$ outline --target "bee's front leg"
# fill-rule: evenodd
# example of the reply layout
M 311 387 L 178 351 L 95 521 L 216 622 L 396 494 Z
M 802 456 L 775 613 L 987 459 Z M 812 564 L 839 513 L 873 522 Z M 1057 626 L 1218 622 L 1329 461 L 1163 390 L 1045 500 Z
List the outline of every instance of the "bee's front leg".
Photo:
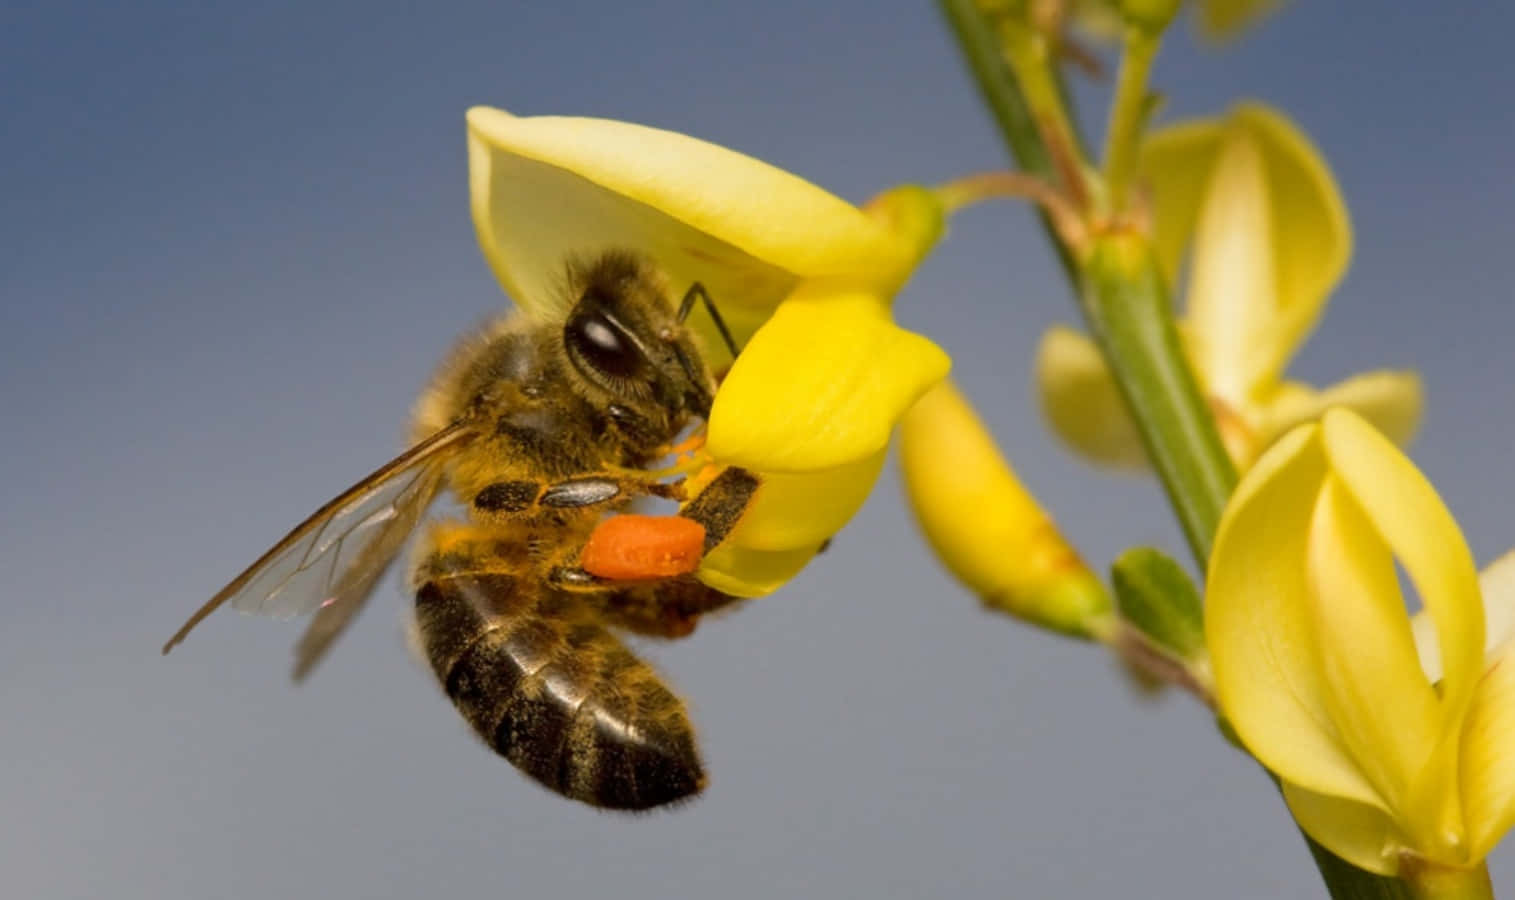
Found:
M 509 518 L 516 515 L 537 513 L 545 509 L 581 509 L 598 506 L 614 506 L 638 496 L 647 496 L 680 501 L 686 499 L 682 482 L 667 482 L 631 477 L 609 471 L 583 475 L 555 482 L 545 482 L 527 479 L 499 481 L 484 486 L 470 499 L 473 510 L 486 516 Z

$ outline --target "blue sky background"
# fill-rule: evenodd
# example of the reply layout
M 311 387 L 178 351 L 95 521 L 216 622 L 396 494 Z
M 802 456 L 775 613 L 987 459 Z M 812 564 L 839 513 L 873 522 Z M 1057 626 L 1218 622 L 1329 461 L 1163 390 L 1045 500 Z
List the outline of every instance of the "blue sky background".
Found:
M 0 865 L 13 897 L 820 896 L 1296 896 L 1320 893 L 1318 879 L 1270 784 L 1181 696 L 1140 702 L 1104 656 L 982 613 L 917 544 L 890 475 L 831 552 L 784 591 L 649 653 L 692 705 L 713 783 L 688 809 L 631 819 L 595 813 L 539 790 L 477 744 L 400 640 L 405 600 L 391 583 L 317 677 L 297 691 L 285 679 L 295 627 L 219 614 L 167 660 L 156 648 L 189 611 L 309 510 L 395 452 L 411 399 L 454 336 L 506 302 L 477 253 L 467 213 L 462 110 L 481 102 L 518 112 L 606 115 L 687 131 L 785 166 L 854 201 L 899 181 L 931 181 L 1004 164 L 1004 154 L 930 3 L 738 3 L 146 3 L 11 3 L 0 15 L 0 411 L 7 478 L 0 482 Z M 1501 4 L 1381 4 L 1299 2 L 1224 54 L 1175 33 L 1155 72 L 1173 116 L 1217 113 L 1242 96 L 1280 105 L 1310 132 L 1335 167 L 1357 226 L 1355 265 L 1293 374 L 1319 383 L 1378 366 L 1417 366 L 1427 378 L 1430 412 L 1415 451 L 1485 560 L 1515 544 L 1510 258 L 1513 12 Z M 1180 544 L 1152 483 L 1094 473 L 1064 454 L 1041 427 L 1026 377 L 1040 331 L 1073 315 L 1067 291 L 1026 211 L 1009 205 L 965 213 L 898 303 L 901 320 L 937 338 L 1028 481 L 1098 565 L 1133 543 Z M 1515 850 L 1496 855 L 1496 881 L 1515 882 Z M 1091 125 L 1105 93 L 1083 90 Z

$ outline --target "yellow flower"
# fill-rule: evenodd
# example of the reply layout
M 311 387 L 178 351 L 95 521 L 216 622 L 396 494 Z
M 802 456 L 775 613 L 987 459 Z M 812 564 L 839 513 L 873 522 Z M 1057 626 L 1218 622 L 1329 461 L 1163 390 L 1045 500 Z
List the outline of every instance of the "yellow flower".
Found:
M 1162 28 L 1171 20 L 1182 0 L 1074 0 L 1072 11 L 1074 20 L 1084 32 L 1097 39 L 1114 42 L 1127 21 L 1147 27 Z M 1197 0 L 1194 4 L 1198 29 L 1202 37 L 1213 42 L 1223 42 L 1234 38 L 1283 5 L 1284 0 Z
M 1189 256 L 1187 301 L 1181 329 L 1192 365 L 1214 409 L 1229 452 L 1242 469 L 1280 434 L 1335 405 L 1355 409 L 1398 442 L 1408 442 L 1421 413 L 1421 386 L 1414 372 L 1375 371 L 1354 376 L 1323 390 L 1283 379 L 1284 368 L 1317 321 L 1351 254 L 1351 232 L 1346 210 L 1327 165 L 1305 137 L 1283 116 L 1259 105 L 1242 105 L 1223 118 L 1176 125 L 1152 135 L 1141 152 L 1142 175 L 1152 189 L 1155 249 L 1169 284 L 1176 284 L 1186 252 Z M 1058 325 L 1045 334 L 1038 354 L 1037 375 L 1042 405 L 1055 431 L 1072 447 L 1098 463 L 1129 467 L 1146 465 L 1140 439 L 1097 348 L 1081 333 Z
M 731 150 L 675 133 L 617 121 L 563 117 L 521 117 L 480 106 L 467 114 L 472 211 L 480 246 L 504 288 L 526 313 L 546 318 L 563 314 L 558 286 L 565 260 L 614 249 L 637 252 L 655 261 L 677 292 L 699 281 L 713 298 L 743 351 L 720 386 L 710 417 L 706 448 L 716 464 L 745 466 L 763 476 L 763 487 L 736 529 L 703 563 L 698 577 L 719 589 L 746 596 L 768 593 L 793 575 L 859 507 L 879 473 L 893 424 L 920 394 L 947 374 L 948 356 L 927 339 L 894 326 L 889 302 L 941 231 L 942 211 L 925 192 L 902 189 L 885 195 L 866 212 L 789 173 Z M 700 310 L 692 318 L 713 368 L 731 362 L 708 317 Z
M 1320 843 L 1359 868 L 1403 876 L 1427 868 L 1475 868 L 1515 820 L 1515 644 L 1508 641 L 1515 604 L 1515 558 L 1494 565 L 1480 579 L 1460 529 L 1427 480 L 1393 444 L 1357 415 L 1333 409 L 1318 423 L 1295 428 L 1267 451 L 1243 480 L 1223 516 L 1208 575 L 1206 630 L 1219 707 L 1250 752 L 1283 780 L 1285 797 L 1301 826 Z M 1396 564 L 1403 569 L 1423 605 L 1422 622 L 1414 627 L 1406 612 Z M 1485 602 L 1501 613 L 1486 627 Z
M 1073 635 L 1105 637 L 1114 624 L 1110 600 L 1102 585 L 1021 482 L 966 399 L 949 380 L 942 381 L 918 401 L 901 422 L 899 457 L 910 503 L 921 528 L 938 557 L 955 576 L 981 598 L 985 605 L 1038 625 Z
M 1255 24 L 1283 4 L 1284 0 L 1200 0 L 1196 3 L 1199 29 L 1203 37 L 1215 41 L 1221 41 L 1231 39 Z

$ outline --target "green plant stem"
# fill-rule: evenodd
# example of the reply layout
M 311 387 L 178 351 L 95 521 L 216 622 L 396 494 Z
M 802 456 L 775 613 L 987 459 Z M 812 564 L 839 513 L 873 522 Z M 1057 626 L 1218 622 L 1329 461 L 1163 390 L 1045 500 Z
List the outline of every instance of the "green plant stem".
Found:
M 1104 353 L 1144 441 L 1149 460 L 1161 478 L 1197 562 L 1204 567 L 1225 505 L 1237 477 L 1215 428 L 1212 417 L 1182 351 L 1166 287 L 1145 238 L 1131 233 L 1117 233 L 1096 239 L 1083 269 L 1082 305 L 1086 321 Z
M 1160 34 L 1137 27 L 1128 27 L 1107 129 L 1103 158 L 1105 180 L 1110 211 L 1117 216 L 1125 211 L 1136 167 L 1137 153 L 1149 110 L 1147 86 L 1152 65 L 1160 45 Z
M 1006 141 L 1015 160 L 1023 171 L 1042 177 L 1052 174 L 1052 164 L 1039 137 L 1028 106 L 1004 57 L 997 36 L 977 7 L 976 0 L 939 0 L 939 5 L 958 42 L 963 55 L 983 99 Z
M 1162 480 L 1201 569 L 1205 566 L 1225 503 L 1237 479 L 1180 346 L 1166 287 L 1145 238 L 1132 234 L 1113 234 L 1097 239 L 1084 268 L 1083 310 L 1140 430 L 1151 462 Z M 1409 900 L 1412 896 L 1405 882 L 1372 874 L 1350 865 L 1301 832 L 1333 900 Z
M 998 31 L 1003 54 L 1028 105 L 1033 122 L 1038 125 L 1044 146 L 1049 133 L 1064 142 L 1070 153 L 1078 154 L 1074 130 L 1064 102 L 1065 90 L 1055 75 L 1053 63 L 1057 49 L 1045 34 L 1029 23 L 1011 20 L 1002 23 Z
M 1158 468 L 1202 568 L 1207 559 L 1216 524 L 1233 485 L 1234 474 L 1179 348 L 1165 287 L 1147 251 L 1118 246 L 1132 238 L 1108 237 L 1104 260 L 1083 277 L 1078 264 L 1044 216 L 1043 224 L 1088 315 L 1091 309 L 1100 317 L 1093 327 L 1110 333 L 1101 341 L 1128 398 L 1137 397 L 1131 408 L 1155 460 L 1167 453 L 1166 468 Z M 983 98 L 1021 169 L 1045 178 L 1054 172 L 1052 161 L 1012 69 L 1004 59 L 998 37 L 973 0 L 938 0 Z M 1359 870 L 1306 837 L 1307 845 L 1334 900 L 1412 900 L 1407 883 Z M 1177 386 L 1177 399 L 1159 396 L 1167 384 Z
M 938 0 L 941 9 L 957 40 L 964 59 L 985 104 L 995 121 L 1019 170 L 1051 182 L 1056 176 L 1053 162 L 1042 140 L 1028 104 L 1006 59 L 994 29 L 976 5 L 976 0 Z M 1044 229 L 1070 282 L 1077 283 L 1077 266 L 1070 251 L 1060 240 L 1049 218 L 1041 213 Z

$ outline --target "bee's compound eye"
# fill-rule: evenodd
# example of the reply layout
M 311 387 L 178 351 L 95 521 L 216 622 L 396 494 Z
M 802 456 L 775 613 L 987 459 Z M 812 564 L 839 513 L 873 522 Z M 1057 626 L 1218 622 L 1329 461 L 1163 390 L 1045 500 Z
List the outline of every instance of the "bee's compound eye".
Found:
M 603 373 L 616 378 L 631 378 L 640 371 L 642 362 L 639 350 L 609 318 L 599 311 L 587 311 L 572 317 L 565 329 L 565 337 L 577 358 Z

